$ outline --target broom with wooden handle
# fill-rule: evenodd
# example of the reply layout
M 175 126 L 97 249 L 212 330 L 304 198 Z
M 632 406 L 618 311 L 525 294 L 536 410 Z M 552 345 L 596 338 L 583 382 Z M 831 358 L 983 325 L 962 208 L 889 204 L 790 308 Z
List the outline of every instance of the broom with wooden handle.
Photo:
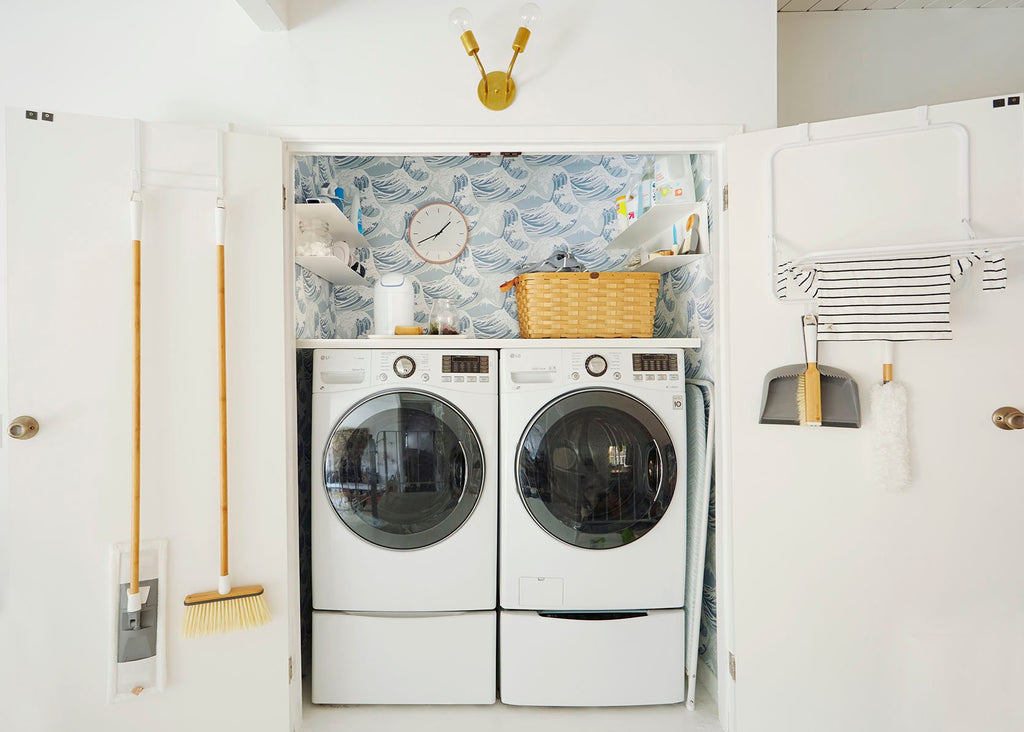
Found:
M 228 477 L 226 371 L 225 276 L 224 253 L 225 229 L 225 210 L 222 199 L 217 201 L 216 218 L 218 273 L 219 359 L 220 475 L 220 517 L 221 521 L 220 574 L 217 590 L 189 595 L 184 600 L 186 611 L 183 632 L 186 638 L 260 626 L 270 621 L 270 613 L 263 596 L 264 590 L 261 584 L 232 588 L 228 562 Z

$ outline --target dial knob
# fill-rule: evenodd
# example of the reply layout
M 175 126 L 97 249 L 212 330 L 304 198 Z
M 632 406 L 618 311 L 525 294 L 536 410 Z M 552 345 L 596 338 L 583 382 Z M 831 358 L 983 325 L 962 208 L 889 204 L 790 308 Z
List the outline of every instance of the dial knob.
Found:
M 396 375 L 401 378 L 408 378 L 416 371 L 416 365 L 414 360 L 408 356 L 404 355 L 397 358 L 393 365 L 393 369 Z
M 592 376 L 598 377 L 603 375 L 606 373 L 608 366 L 606 359 L 599 355 L 592 355 L 587 358 L 585 365 L 586 371 Z

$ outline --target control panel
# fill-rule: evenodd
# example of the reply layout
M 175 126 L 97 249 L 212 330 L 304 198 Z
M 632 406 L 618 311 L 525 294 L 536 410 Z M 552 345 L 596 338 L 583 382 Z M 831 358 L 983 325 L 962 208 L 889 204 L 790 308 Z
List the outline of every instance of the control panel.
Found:
M 564 366 L 565 370 L 565 383 L 583 386 L 599 383 L 615 383 L 678 388 L 683 379 L 683 360 L 679 351 L 650 352 L 637 352 L 629 350 L 608 349 L 600 351 L 566 351 Z
M 382 384 L 406 385 L 421 384 L 464 386 L 470 388 L 491 389 L 490 385 L 496 382 L 497 354 L 490 352 L 448 352 L 432 350 L 411 351 L 383 350 L 375 352 L 376 382 Z
M 497 389 L 498 356 L 496 351 L 467 350 L 463 351 L 445 351 L 430 349 L 400 350 L 392 349 L 316 349 L 314 356 L 314 393 L 346 391 L 370 387 L 387 388 L 447 387 L 493 394 Z

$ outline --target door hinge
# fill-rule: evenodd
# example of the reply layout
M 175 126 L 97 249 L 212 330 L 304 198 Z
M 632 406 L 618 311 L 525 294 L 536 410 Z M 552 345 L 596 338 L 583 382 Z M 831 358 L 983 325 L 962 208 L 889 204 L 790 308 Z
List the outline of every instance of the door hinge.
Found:
M 736 664 L 735 655 L 730 651 L 728 657 L 729 673 L 731 678 L 734 682 L 736 679 Z
M 287 196 L 287 194 L 285 186 L 282 186 L 282 210 L 286 210 Z
M 723 211 L 728 211 L 729 207 L 729 187 L 727 183 L 723 188 L 722 193 Z
M 293 657 L 289 655 L 288 662 L 288 683 L 290 684 L 293 679 Z

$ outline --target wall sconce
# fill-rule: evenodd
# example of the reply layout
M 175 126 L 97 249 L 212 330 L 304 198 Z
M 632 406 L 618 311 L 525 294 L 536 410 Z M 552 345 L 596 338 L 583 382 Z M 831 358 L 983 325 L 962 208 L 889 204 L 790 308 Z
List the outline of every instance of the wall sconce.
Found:
M 515 83 L 511 76 L 513 67 L 519 54 L 524 51 L 530 36 L 530 26 L 538 21 L 541 16 L 540 6 L 531 2 L 523 5 L 520 10 L 520 26 L 517 31 L 512 45 L 513 55 L 506 72 L 496 71 L 487 73 L 478 57 L 479 47 L 470 27 L 473 21 L 471 13 L 464 7 L 455 8 L 449 16 L 449 20 L 453 28 L 459 35 L 468 55 L 472 56 L 478 65 L 482 78 L 478 86 L 478 97 L 487 108 L 495 111 L 505 109 L 513 102 L 516 92 Z

